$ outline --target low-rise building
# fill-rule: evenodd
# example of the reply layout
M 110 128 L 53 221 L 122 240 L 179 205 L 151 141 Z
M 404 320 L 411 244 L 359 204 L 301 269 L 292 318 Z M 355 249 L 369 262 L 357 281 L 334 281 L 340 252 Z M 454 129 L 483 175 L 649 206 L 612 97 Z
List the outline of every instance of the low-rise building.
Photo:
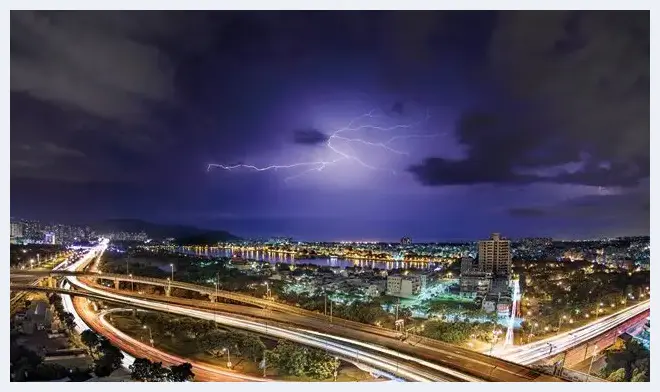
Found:
M 422 274 L 414 274 L 416 275 L 396 276 L 387 276 L 387 293 L 390 295 L 404 297 L 412 297 L 418 295 L 426 286 L 426 276 Z
M 23 321 L 22 331 L 28 334 L 32 334 L 36 330 L 43 330 L 49 328 L 52 320 L 52 315 L 49 304 L 45 301 L 39 301 L 31 305 L 30 309 L 27 312 Z
M 380 296 L 382 292 L 382 289 L 377 285 L 372 284 L 368 286 L 365 292 L 365 295 L 371 297 L 375 298 Z
M 459 280 L 460 290 L 460 295 L 477 298 L 482 298 L 488 294 L 491 288 L 492 282 L 492 273 L 476 271 L 467 271 L 469 272 L 462 273 Z

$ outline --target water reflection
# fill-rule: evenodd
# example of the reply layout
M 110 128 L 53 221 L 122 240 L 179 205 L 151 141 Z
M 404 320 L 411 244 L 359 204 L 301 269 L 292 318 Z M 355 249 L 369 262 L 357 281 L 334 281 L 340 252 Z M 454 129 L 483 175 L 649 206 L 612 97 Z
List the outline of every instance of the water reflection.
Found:
M 366 269 L 383 269 L 387 270 L 412 268 L 419 269 L 435 269 L 438 265 L 437 263 L 409 262 L 399 260 L 393 261 L 363 260 L 345 259 L 334 257 L 310 258 L 296 258 L 294 254 L 268 251 L 254 250 L 234 250 L 225 248 L 209 247 L 178 247 L 175 251 L 185 254 L 208 257 L 232 257 L 236 256 L 244 259 L 262 261 L 273 263 L 302 264 L 310 264 L 319 266 L 336 267 L 342 268 L 351 267 L 360 267 Z

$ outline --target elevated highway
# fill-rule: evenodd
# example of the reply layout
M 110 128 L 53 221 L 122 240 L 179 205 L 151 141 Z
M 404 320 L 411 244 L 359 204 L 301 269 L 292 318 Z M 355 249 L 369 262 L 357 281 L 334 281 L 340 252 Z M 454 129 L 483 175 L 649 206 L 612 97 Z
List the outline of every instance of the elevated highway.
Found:
M 331 324 L 329 319 L 323 315 L 276 302 L 233 293 L 219 292 L 217 296 L 272 310 L 265 312 L 256 308 L 240 307 L 227 308 L 226 304 L 213 304 L 214 309 L 223 310 L 233 315 L 247 315 L 262 322 L 262 333 L 268 333 L 268 328 L 274 321 L 289 327 L 304 328 L 307 336 L 316 333 L 320 338 L 340 340 L 344 343 L 363 345 L 368 341 L 370 347 L 388 350 L 389 355 L 396 354 L 398 367 L 398 357 L 403 355 L 410 360 L 420 362 L 436 370 L 442 369 L 444 379 L 452 381 L 458 380 L 469 381 L 561 381 L 536 371 L 505 361 L 443 343 L 419 337 L 412 337 L 405 341 L 401 341 L 401 334 L 395 331 L 334 318 Z M 203 286 L 159 279 L 111 274 L 85 273 L 66 273 L 58 272 L 54 274 L 42 274 L 42 276 L 69 276 L 71 281 L 79 287 L 110 299 L 117 301 L 117 294 L 83 285 L 77 277 L 82 276 L 121 281 L 129 281 L 190 289 L 202 293 L 216 294 L 216 290 Z M 169 311 L 176 307 L 170 303 L 182 301 L 171 297 L 163 297 L 159 300 L 149 300 L 147 304 L 135 301 L 144 301 L 144 294 L 138 299 L 123 293 L 120 303 L 141 304 L 143 308 L 154 310 Z M 199 309 L 204 300 L 186 304 L 178 314 L 201 317 Z M 217 321 L 228 314 L 219 315 L 206 312 L 203 318 L 211 317 Z M 206 306 L 212 304 L 205 301 Z
M 650 300 L 646 300 L 608 316 L 601 318 L 581 327 L 545 339 L 521 346 L 517 346 L 495 352 L 494 355 L 507 360 L 525 365 L 528 365 L 542 361 L 548 358 L 552 358 L 562 353 L 566 353 L 564 357 L 571 362 L 572 356 L 582 356 L 581 361 L 585 355 L 592 355 L 592 350 L 600 351 L 613 343 L 614 339 L 632 325 L 646 319 L 650 312 Z

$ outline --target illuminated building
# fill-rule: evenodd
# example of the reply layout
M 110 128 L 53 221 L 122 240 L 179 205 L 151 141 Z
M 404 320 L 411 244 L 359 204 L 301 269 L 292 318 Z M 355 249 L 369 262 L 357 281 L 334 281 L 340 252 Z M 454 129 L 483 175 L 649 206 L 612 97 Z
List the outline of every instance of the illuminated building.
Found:
M 22 238 L 23 236 L 23 224 L 20 222 L 12 222 L 10 226 L 10 233 L 11 237 L 18 238 Z
M 406 297 L 410 297 L 418 295 L 426 286 L 426 276 L 422 274 L 417 275 L 397 276 L 387 276 L 387 294 L 395 296 Z
M 492 280 L 492 275 L 490 272 L 470 271 L 462 272 L 459 281 L 460 291 L 460 295 L 475 298 L 483 298 L 488 294 L 491 288 Z
M 412 239 L 409 237 L 403 237 L 400 241 L 401 245 L 411 245 L 412 243 Z
M 499 233 L 493 233 L 490 239 L 479 241 L 478 246 L 478 262 L 479 270 L 483 272 L 490 272 L 498 276 L 510 276 L 511 272 L 511 245 L 509 240 L 502 239 Z
M 48 244 L 52 244 L 52 245 L 56 244 L 56 238 L 54 233 L 48 232 L 50 233 L 44 233 L 44 243 Z

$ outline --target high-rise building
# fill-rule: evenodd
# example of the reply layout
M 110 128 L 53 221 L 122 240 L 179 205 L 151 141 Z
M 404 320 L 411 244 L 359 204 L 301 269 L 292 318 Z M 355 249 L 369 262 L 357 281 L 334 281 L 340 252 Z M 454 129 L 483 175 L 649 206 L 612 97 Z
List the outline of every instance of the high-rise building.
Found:
M 464 274 L 473 270 L 474 262 L 474 260 L 470 257 L 462 257 L 461 260 L 461 276 Z
M 400 241 L 401 245 L 411 245 L 412 243 L 412 239 L 409 237 L 403 237 Z
M 18 238 L 22 238 L 23 236 L 23 224 L 20 222 L 12 222 L 10 226 L 10 236 L 13 237 Z
M 44 243 L 53 245 L 56 244 L 56 238 L 55 234 L 51 232 L 48 232 L 44 234 Z
M 508 277 L 511 273 L 511 248 L 510 241 L 502 239 L 499 233 L 492 233 L 490 240 L 483 240 L 478 242 L 478 266 L 480 271 L 485 272 L 489 272 L 497 276 L 503 276 Z

